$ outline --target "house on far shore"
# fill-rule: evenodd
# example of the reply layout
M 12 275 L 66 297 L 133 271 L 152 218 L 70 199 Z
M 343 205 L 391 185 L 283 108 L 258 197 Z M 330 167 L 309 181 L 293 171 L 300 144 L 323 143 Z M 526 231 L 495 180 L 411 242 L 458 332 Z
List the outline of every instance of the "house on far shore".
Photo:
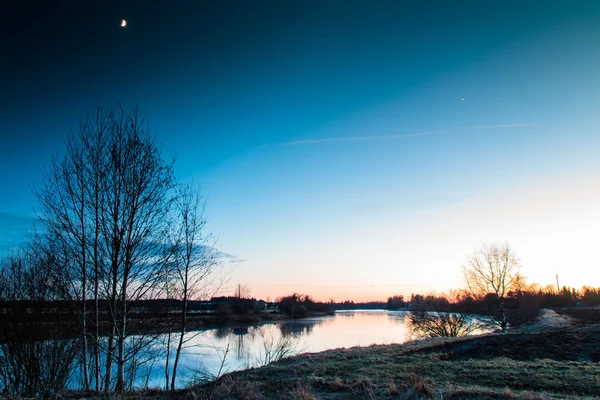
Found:
M 266 301 L 262 300 L 258 300 L 256 303 L 255 308 L 256 310 L 261 311 L 266 311 L 268 307 L 268 303 Z

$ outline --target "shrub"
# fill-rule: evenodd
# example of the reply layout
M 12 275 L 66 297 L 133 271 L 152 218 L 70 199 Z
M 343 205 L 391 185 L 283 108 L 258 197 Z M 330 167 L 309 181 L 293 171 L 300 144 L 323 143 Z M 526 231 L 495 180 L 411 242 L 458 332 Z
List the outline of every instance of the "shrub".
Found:
M 453 337 L 466 335 L 476 330 L 479 326 L 471 316 L 465 314 L 459 313 L 431 312 L 427 311 L 411 311 L 408 315 L 408 327 L 416 337 Z

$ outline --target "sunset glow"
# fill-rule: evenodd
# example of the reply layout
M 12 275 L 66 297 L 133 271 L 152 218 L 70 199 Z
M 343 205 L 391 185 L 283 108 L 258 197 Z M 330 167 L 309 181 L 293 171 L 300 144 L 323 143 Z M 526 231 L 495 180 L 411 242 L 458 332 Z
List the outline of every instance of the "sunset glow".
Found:
M 431 9 L 415 3 L 381 7 L 364 2 L 342 9 L 333 4 L 252 7 L 243 3 L 235 14 L 219 3 L 192 2 L 147 9 L 124 3 L 119 9 L 98 6 L 87 18 L 64 24 L 74 31 L 22 34 L 20 45 L 7 46 L 2 98 L 5 112 L 0 124 L 1 182 L 5 195 L 0 198 L 0 247 L 5 252 L 19 244 L 33 225 L 37 205 L 29 187 L 41 185 L 41 168 L 63 151 L 63 134 L 98 104 L 138 104 L 166 154 L 176 158 L 175 170 L 182 181 L 200 184 L 206 197 L 207 232 L 213 233 L 230 274 L 222 290 L 229 294 L 238 283 L 248 285 L 256 298 L 274 298 L 294 292 L 309 294 L 320 300 L 381 300 L 395 294 L 442 292 L 463 286 L 461 266 L 471 251 L 484 243 L 510 243 L 522 263 L 522 273 L 532 282 L 554 285 L 557 274 L 562 285 L 600 285 L 600 267 L 595 253 L 600 232 L 600 140 L 597 111 L 600 100 L 600 52 L 594 39 L 600 36 L 599 7 L 547 7 L 499 5 L 491 13 L 485 4 L 459 8 L 445 3 Z M 127 15 L 137 26 L 125 36 L 114 34 L 115 15 Z M 48 50 L 64 48 L 73 53 L 71 58 Z M 165 21 L 178 21 L 167 29 L 156 29 Z M 73 42 L 74 32 L 85 41 Z M 123 18 L 120 27 L 131 27 Z

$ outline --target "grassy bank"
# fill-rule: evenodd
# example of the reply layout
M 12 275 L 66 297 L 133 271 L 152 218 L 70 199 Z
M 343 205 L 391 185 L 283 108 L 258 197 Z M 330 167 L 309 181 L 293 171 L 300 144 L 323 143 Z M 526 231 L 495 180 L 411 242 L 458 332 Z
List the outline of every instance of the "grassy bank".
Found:
M 155 392 L 145 394 L 152 397 L 234 399 L 278 398 L 287 399 L 395 399 L 399 398 L 488 399 L 574 399 L 597 398 L 600 388 L 600 325 L 589 325 L 536 333 L 523 333 L 413 342 L 402 345 L 390 345 L 327 351 L 322 353 L 306 354 L 272 364 L 262 368 L 228 374 L 216 382 L 194 387 L 172 394 Z
M 600 392 L 600 324 L 582 325 L 540 332 L 527 332 L 417 341 L 399 345 L 377 345 L 305 354 L 273 363 L 265 367 L 227 374 L 216 381 L 173 392 L 164 392 L 157 390 L 127 394 L 122 398 L 135 399 L 149 398 L 160 399 L 364 399 L 597 399 Z M 96 398 L 92 395 L 65 394 L 63 398 Z

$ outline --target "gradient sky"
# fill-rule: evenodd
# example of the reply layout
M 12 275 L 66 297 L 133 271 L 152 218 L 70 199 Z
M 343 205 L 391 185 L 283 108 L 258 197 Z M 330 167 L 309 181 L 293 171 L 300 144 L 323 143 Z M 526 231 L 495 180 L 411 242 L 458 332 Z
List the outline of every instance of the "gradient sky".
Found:
M 42 167 L 63 151 L 63 135 L 99 103 L 137 105 L 148 113 L 151 130 L 163 143 L 165 156 L 176 155 L 179 178 L 201 184 L 208 201 L 209 228 L 218 238 L 218 248 L 236 257 L 229 285 L 248 284 L 256 297 L 275 297 L 297 291 L 323 299 L 383 299 L 390 295 L 442 291 L 462 285 L 460 267 L 470 252 L 483 243 L 509 242 L 521 260 L 525 276 L 546 285 L 559 276 L 562 285 L 600 285 L 600 131 L 600 3 L 596 1 L 270 1 L 21 1 L 0 5 L 1 59 L 0 71 L 0 251 L 18 244 L 31 225 L 36 202 L 29 187 L 39 185 Z

